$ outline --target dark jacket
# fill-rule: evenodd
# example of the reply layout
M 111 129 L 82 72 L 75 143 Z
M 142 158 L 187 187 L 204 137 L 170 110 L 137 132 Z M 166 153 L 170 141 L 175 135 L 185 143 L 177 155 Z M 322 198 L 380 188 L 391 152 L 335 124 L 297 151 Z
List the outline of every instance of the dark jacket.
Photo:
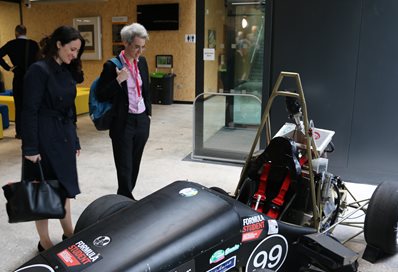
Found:
M 22 147 L 23 155 L 33 155 L 40 154 L 42 158 L 42 165 L 45 172 L 46 178 L 57 178 L 65 188 L 69 197 L 73 197 L 80 192 L 78 185 L 76 162 L 76 150 L 80 149 L 79 141 L 76 132 L 76 128 L 73 122 L 73 107 L 76 94 L 76 82 L 65 65 L 60 65 L 52 58 L 39 61 L 31 65 L 26 74 L 24 84 L 24 99 L 22 115 Z
M 4 55 L 8 55 L 12 63 L 15 68 L 14 73 L 17 72 L 24 74 L 27 68 L 34 62 L 39 58 L 39 48 L 38 43 L 34 41 L 29 39 L 18 38 L 8 42 L 2 47 L 0 49 L 0 64 L 5 70 L 9 71 L 11 67 L 3 60 Z
M 96 95 L 99 101 L 112 101 L 112 109 L 113 121 L 110 130 L 110 137 L 113 137 L 117 135 L 121 135 L 124 131 L 128 113 L 129 102 L 128 99 L 128 94 L 127 81 L 124 81 L 120 86 L 116 79 L 117 75 L 116 70 L 116 66 L 110 61 L 106 61 L 103 66 L 103 70 L 100 76 L 96 90 Z M 143 97 L 146 109 L 145 113 L 149 116 L 151 115 L 151 101 L 150 96 L 149 75 L 147 63 L 144 57 L 140 56 L 138 63 L 138 66 L 142 81 L 142 97 Z

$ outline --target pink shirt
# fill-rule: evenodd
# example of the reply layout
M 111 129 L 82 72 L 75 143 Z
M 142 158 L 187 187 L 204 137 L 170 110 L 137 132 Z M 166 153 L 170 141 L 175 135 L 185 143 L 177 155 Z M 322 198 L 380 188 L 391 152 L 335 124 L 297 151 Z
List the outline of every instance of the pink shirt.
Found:
M 138 59 L 137 62 L 137 68 L 136 70 L 133 63 L 129 63 L 129 61 L 125 59 L 124 55 L 124 51 L 122 51 L 119 56 L 122 61 L 123 66 L 126 67 L 129 72 L 127 82 L 128 93 L 129 107 L 129 113 L 138 114 L 142 113 L 146 110 L 144 101 L 142 95 L 142 80 L 138 68 Z M 136 83 L 138 80 L 139 87 L 141 91 L 139 94 Z

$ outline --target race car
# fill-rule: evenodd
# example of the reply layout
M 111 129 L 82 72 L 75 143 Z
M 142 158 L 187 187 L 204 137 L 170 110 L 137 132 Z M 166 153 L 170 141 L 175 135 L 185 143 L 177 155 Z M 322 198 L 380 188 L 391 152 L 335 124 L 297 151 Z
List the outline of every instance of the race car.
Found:
M 320 234 L 314 229 L 283 223 L 269 217 L 226 195 L 192 182 L 184 181 L 177 181 L 139 201 L 135 202 L 121 196 L 111 195 L 100 198 L 91 204 L 83 213 L 76 226 L 77 233 L 72 237 L 37 256 L 16 271 L 174 271 L 226 271 L 245 267 L 247 271 L 300 271 L 299 268 L 313 262 L 329 271 L 355 271 L 358 255 L 325 234 Z M 94 220 L 99 222 L 91 224 Z
M 334 227 L 357 211 L 367 212 L 363 231 L 368 245 L 364 255 L 368 260 L 375 261 L 383 254 L 394 254 L 397 249 L 397 222 L 398 186 L 393 183 L 383 183 L 378 186 L 370 200 L 347 202 L 349 192 L 339 177 L 327 172 L 327 153 L 331 151 L 331 140 L 334 132 L 313 128 L 307 118 L 305 101 L 299 76 L 295 73 L 281 72 L 265 110 L 259 129 L 234 194 L 229 194 L 221 188 L 208 188 L 193 181 L 176 181 L 138 201 L 134 201 L 119 195 L 108 195 L 98 198 L 83 211 L 75 227 L 75 234 L 68 239 L 41 253 L 15 271 L 106 271 L 169 272 L 275 271 L 293 272 L 298 271 L 357 271 L 359 254 L 346 247 L 332 235 Z M 274 137 L 267 140 L 267 148 L 255 155 L 254 149 L 265 125 L 269 119 L 269 112 L 273 99 L 279 95 L 286 96 L 288 108 L 295 122 L 285 124 Z M 298 85 L 296 92 L 279 91 L 279 87 L 283 77 L 294 77 Z M 385 219 L 385 224 L 379 224 L 380 215 Z

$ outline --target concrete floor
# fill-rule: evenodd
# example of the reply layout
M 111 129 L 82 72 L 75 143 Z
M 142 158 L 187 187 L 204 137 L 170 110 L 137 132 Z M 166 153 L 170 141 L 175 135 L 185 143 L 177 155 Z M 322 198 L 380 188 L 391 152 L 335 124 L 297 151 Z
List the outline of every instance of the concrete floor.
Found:
M 192 105 L 173 104 L 175 105 L 154 105 L 150 137 L 145 149 L 141 168 L 134 196 L 139 199 L 144 197 L 176 180 L 191 180 L 207 186 L 218 186 L 229 192 L 234 192 L 241 170 L 241 166 L 235 166 L 182 160 L 192 151 Z M 87 205 L 100 196 L 116 192 L 116 175 L 108 132 L 97 132 L 87 115 L 80 115 L 78 119 L 78 133 L 81 141 L 82 151 L 78 161 L 79 182 L 82 193 L 72 203 L 72 213 L 73 221 L 76 222 L 79 216 Z M 37 254 L 36 250 L 38 239 L 33 222 L 9 224 L 5 208 L 5 198 L 0 196 L 0 229 L 2 242 L 0 249 L 0 271 L 11 271 Z M 0 142 L 0 185 L 19 180 L 21 160 L 20 141 L 14 138 L 15 130 L 12 122 L 11 127 L 4 131 L 4 137 Z M 376 271 L 398 271 L 398 256 L 393 256 L 373 265 L 361 259 L 359 271 L 365 272 Z M 369 197 L 372 193 L 375 187 L 367 185 L 346 184 L 359 199 Z M 61 242 L 62 230 L 57 220 L 50 220 L 51 237 L 55 243 Z M 352 249 L 362 254 L 365 247 L 363 234 L 346 244 Z M 338 227 L 335 233 L 337 238 L 345 239 L 353 231 L 344 227 Z

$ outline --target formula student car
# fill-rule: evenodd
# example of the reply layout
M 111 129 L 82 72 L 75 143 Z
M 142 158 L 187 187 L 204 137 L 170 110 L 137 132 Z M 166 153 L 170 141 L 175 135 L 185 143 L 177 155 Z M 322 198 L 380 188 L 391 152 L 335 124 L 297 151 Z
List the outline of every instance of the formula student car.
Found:
M 20 267 L 16 271 L 151 271 L 194 272 L 251 271 L 357 271 L 359 254 L 346 247 L 332 235 L 333 229 L 356 212 L 366 213 L 363 231 L 368 244 L 363 257 L 375 262 L 382 254 L 394 254 L 397 249 L 397 224 L 398 186 L 393 183 L 383 183 L 379 185 L 370 199 L 358 201 L 348 202 L 349 192 L 341 179 L 327 171 L 327 153 L 331 151 L 331 140 L 334 132 L 309 126 L 304 96 L 299 75 L 295 73 L 282 72 L 277 81 L 268 102 L 258 131 L 234 194 L 228 194 L 221 188 L 208 188 L 198 183 L 187 181 L 177 181 L 136 202 L 119 195 L 106 195 L 96 200 L 85 209 L 77 222 L 73 236 L 37 256 Z M 270 136 L 269 111 L 274 98 L 281 95 L 287 97 L 287 106 L 294 122 L 285 124 L 273 138 L 267 139 L 267 148 L 259 154 L 253 153 L 265 125 Z M 278 90 L 284 77 L 293 77 L 297 83 L 296 92 Z M 384 219 L 384 224 L 377 224 L 380 217 Z

